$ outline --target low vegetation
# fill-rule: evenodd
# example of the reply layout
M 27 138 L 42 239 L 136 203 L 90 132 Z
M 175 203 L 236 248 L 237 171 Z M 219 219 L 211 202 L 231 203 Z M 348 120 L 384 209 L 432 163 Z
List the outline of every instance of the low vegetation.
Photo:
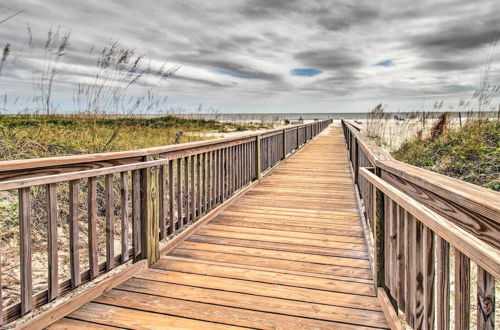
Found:
M 466 122 L 462 127 L 449 127 L 445 116 L 443 120 L 437 120 L 429 136 L 422 136 L 402 143 L 400 147 L 392 153 L 395 158 L 401 161 L 475 184 L 498 191 L 500 191 L 500 122 L 496 120 L 479 119 Z
M 183 118 L 179 116 L 169 115 L 151 118 L 131 117 L 113 117 L 109 116 L 95 117 L 73 115 L 71 116 L 0 116 L 0 160 L 5 160 L 102 152 L 119 151 L 188 142 L 207 139 L 220 136 L 222 133 L 271 128 L 271 124 L 251 123 L 223 123 L 213 120 Z

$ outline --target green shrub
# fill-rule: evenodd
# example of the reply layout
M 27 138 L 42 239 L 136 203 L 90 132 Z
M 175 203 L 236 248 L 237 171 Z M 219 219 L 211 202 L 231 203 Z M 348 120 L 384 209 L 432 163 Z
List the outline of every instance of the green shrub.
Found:
M 500 192 L 500 123 L 495 120 L 476 120 L 468 122 L 461 128 L 445 130 L 443 134 L 434 140 L 428 137 L 408 141 L 402 144 L 399 149 L 392 153 L 395 158 L 401 161 L 475 184 L 495 190 Z

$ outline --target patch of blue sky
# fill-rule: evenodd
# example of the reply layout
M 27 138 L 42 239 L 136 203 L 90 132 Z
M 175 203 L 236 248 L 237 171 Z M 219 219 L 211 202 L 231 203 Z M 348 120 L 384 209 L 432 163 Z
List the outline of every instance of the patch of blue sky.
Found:
M 303 76 L 310 77 L 315 76 L 322 73 L 322 71 L 317 69 L 311 68 L 299 68 L 295 69 L 292 69 L 290 72 L 291 75 L 296 76 Z
M 388 59 L 386 60 L 385 60 L 378 62 L 375 64 L 374 65 L 374 66 L 383 67 L 390 67 L 394 66 L 394 63 L 392 59 Z
M 242 74 L 233 72 L 220 69 L 217 69 L 213 71 L 220 74 L 221 74 L 230 76 L 245 79 L 249 79 L 252 77 Z

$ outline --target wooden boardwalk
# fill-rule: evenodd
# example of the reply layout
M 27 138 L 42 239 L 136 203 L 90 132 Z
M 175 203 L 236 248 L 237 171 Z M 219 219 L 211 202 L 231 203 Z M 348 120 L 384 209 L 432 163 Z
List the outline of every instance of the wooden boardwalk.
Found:
M 353 183 L 341 128 L 331 127 L 227 207 L 224 211 L 199 229 L 150 268 L 141 272 L 50 326 L 54 329 L 68 327 L 173 328 L 298 328 L 333 329 L 389 328 L 375 292 Z

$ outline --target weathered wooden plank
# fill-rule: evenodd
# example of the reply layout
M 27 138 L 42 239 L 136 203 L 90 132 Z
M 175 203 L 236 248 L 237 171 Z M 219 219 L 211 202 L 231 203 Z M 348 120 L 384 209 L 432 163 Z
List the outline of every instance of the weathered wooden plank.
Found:
M 414 317 L 413 313 L 415 300 L 414 289 L 416 287 L 415 282 L 415 274 L 413 270 L 414 258 L 416 254 L 415 249 L 414 238 L 415 222 L 415 218 L 409 213 L 405 211 L 406 226 L 405 227 L 405 254 L 406 258 L 405 269 L 405 306 L 404 310 L 405 318 L 408 324 L 414 325 Z
M 141 232 L 141 228 L 140 224 L 141 218 L 140 214 L 141 206 L 141 198 L 140 194 L 141 184 L 140 180 L 141 172 L 138 170 L 134 170 L 132 173 L 132 213 L 133 235 L 134 258 L 138 258 L 142 253 Z
M 191 216 L 190 216 L 193 221 L 196 217 L 196 195 L 197 197 L 196 188 L 196 180 L 195 176 L 196 170 L 196 155 L 192 155 L 190 158 L 190 162 L 191 166 L 190 171 L 190 175 L 191 179 L 190 184 L 190 197 L 191 205 L 190 203 Z
M 158 185 L 159 167 L 152 167 L 141 170 L 141 228 L 142 258 L 148 260 L 148 265 L 151 265 L 158 260 L 160 255 L 159 246 L 159 206 Z M 153 156 L 148 156 L 148 158 L 153 158 Z
M 182 227 L 184 223 L 183 212 L 183 195 L 182 172 L 182 158 L 178 158 L 176 161 L 176 179 L 177 187 L 176 192 L 177 214 L 177 218 L 176 229 L 178 229 Z
M 223 278 L 215 276 L 194 274 L 161 269 L 151 269 L 151 270 L 137 274 L 136 278 L 145 279 L 160 282 L 191 286 L 207 288 L 207 289 L 224 290 L 230 288 L 232 292 L 237 292 L 252 295 L 264 296 L 287 299 L 306 302 L 317 303 L 326 305 L 355 308 L 359 308 L 368 311 L 381 311 L 380 305 L 376 297 L 364 296 L 340 292 L 320 290 L 307 288 L 295 287 L 286 287 L 267 283 L 263 283 L 250 280 Z
M 436 253 L 436 271 L 437 275 L 436 290 L 437 326 L 437 330 L 448 330 L 450 327 L 450 244 L 443 239 L 437 236 Z
M 470 320 L 470 259 L 459 251 L 460 250 L 455 249 L 455 329 L 468 329 Z
M 129 192 L 128 183 L 129 181 L 128 172 L 122 172 L 120 178 L 121 208 L 120 206 L 121 226 L 121 263 L 125 263 L 129 258 L 129 211 L 128 202 Z M 161 195 L 161 203 L 163 206 L 163 195 Z
M 88 211 L 88 250 L 89 258 L 90 278 L 93 279 L 99 275 L 98 254 L 97 222 L 97 180 L 96 176 L 88 179 L 88 194 L 87 199 Z
M 21 315 L 27 314 L 33 308 L 32 297 L 33 292 L 32 275 L 32 244 L 31 209 L 31 192 L 29 187 L 27 188 L 22 188 L 18 190 L 19 208 L 19 218 L 20 256 L 20 277 L 21 297 L 20 295 L 21 303 Z
M 189 223 L 190 220 L 191 222 L 190 214 L 191 216 L 190 203 L 190 193 L 189 172 L 189 157 L 185 157 L 184 160 L 184 195 L 183 193 L 184 199 L 184 212 L 185 214 L 184 219 L 185 223 L 183 224 Z
M 78 212 L 79 202 L 79 180 L 73 180 L 69 182 L 69 234 L 70 256 L 71 285 L 73 289 L 74 288 L 80 285 L 81 281 L 80 274 L 80 270 L 79 237 L 79 216 Z
M 423 281 L 424 297 L 423 295 L 424 329 L 434 329 L 435 318 L 434 317 L 435 313 L 434 296 L 435 267 L 434 250 L 434 233 L 428 228 L 424 226 L 423 239 L 423 273 L 424 277 Z
M 115 265 L 114 256 L 114 233 L 115 235 L 114 226 L 114 209 L 113 178 L 113 174 L 109 174 L 105 176 L 105 209 L 106 231 L 106 271 L 113 269 Z
M 159 185 L 158 183 L 159 190 L 159 194 L 160 202 L 159 206 L 160 224 L 160 240 L 164 239 L 168 234 L 167 227 L 167 207 L 166 203 L 167 199 L 167 180 L 166 165 L 161 165 L 159 171 Z
M 413 231 L 413 241 L 415 245 L 413 258 L 413 271 L 414 285 L 412 289 L 414 293 L 413 308 L 413 318 L 414 322 L 413 327 L 416 329 L 422 329 L 424 326 L 424 274 L 423 257 L 422 255 L 424 248 L 423 234 L 424 228 L 421 222 L 415 219 Z
M 194 301 L 237 307 L 247 309 L 264 311 L 274 313 L 331 321 L 344 322 L 348 319 L 353 324 L 360 326 L 375 326 L 382 327 L 386 326 L 386 322 L 382 312 L 355 309 L 311 303 L 305 304 L 303 302 L 271 297 L 266 297 L 243 294 L 229 291 L 190 287 L 187 289 L 183 286 L 174 284 L 159 282 L 155 282 L 139 279 L 132 279 L 117 287 L 137 292 L 147 293 L 158 292 L 160 296 L 175 297 L 179 297 L 180 299 Z
M 57 188 L 55 183 L 47 185 L 47 222 L 48 264 L 48 300 L 51 301 L 55 299 L 59 295 L 58 262 L 58 251 L 57 228 L 57 218 L 58 214 L 57 207 Z
M 477 269 L 477 329 L 495 329 L 495 278 L 488 273 L 479 266 Z
M 199 217 L 202 213 L 201 209 L 202 207 L 202 191 L 201 187 L 202 183 L 201 168 L 201 156 L 199 153 L 197 156 L 197 162 L 196 175 L 197 179 L 196 184 L 196 204 L 197 206 L 196 211 L 196 215 Z

